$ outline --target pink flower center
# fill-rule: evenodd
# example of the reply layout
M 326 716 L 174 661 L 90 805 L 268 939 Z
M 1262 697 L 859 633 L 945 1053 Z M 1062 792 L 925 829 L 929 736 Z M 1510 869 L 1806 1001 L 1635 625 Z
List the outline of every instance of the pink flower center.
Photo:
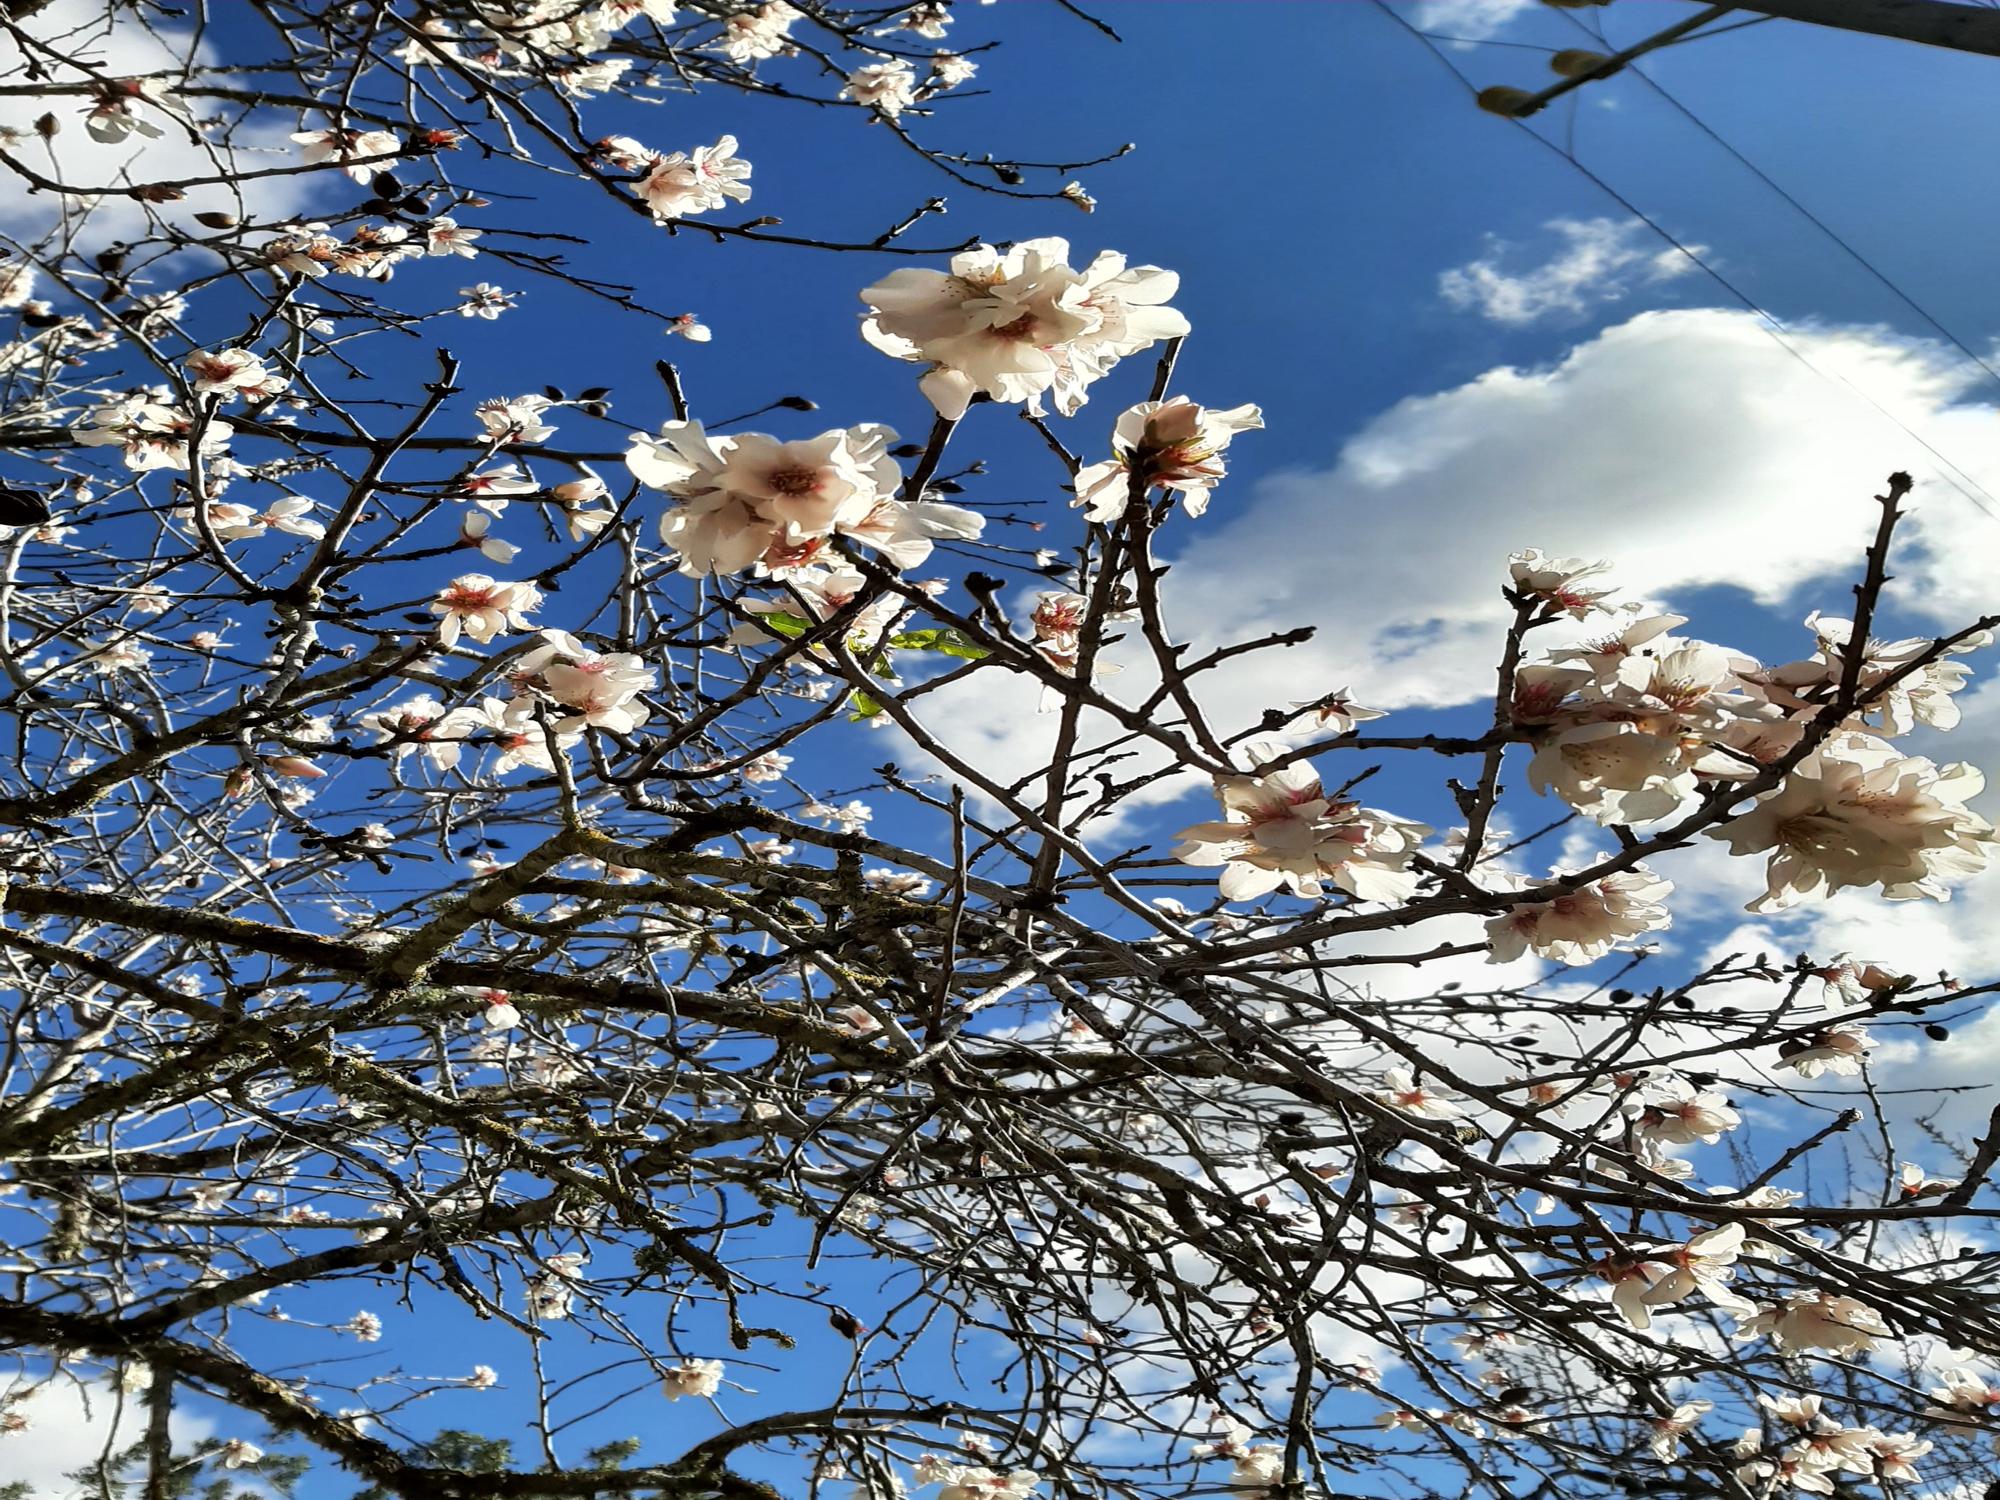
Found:
M 820 472 L 811 468 L 799 467 L 775 470 L 766 477 L 766 486 L 780 495 L 797 496 L 811 494 L 820 488 L 822 482 Z

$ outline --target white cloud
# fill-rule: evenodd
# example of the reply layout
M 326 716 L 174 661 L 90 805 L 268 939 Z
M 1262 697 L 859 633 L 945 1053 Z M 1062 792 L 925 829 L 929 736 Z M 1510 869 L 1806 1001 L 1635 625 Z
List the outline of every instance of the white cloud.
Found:
M 1595 305 L 1618 301 L 1637 287 L 1663 283 L 1698 270 L 1696 262 L 1677 248 L 1657 248 L 1650 230 L 1638 222 L 1599 217 L 1586 220 L 1559 218 L 1546 224 L 1561 242 L 1551 258 L 1532 269 L 1511 273 L 1501 267 L 1517 248 L 1507 241 L 1490 240 L 1488 254 L 1440 274 L 1439 293 L 1455 308 L 1474 311 L 1491 321 L 1517 327 L 1558 315 L 1583 316 Z
M 0 1479 L 27 1482 L 32 1500 L 83 1500 L 97 1493 L 69 1482 L 65 1476 L 113 1450 L 130 1445 L 143 1434 L 146 1415 L 143 1397 L 126 1396 L 121 1410 L 117 1393 L 103 1386 L 84 1388 L 64 1379 L 45 1383 L 21 1408 L 32 1424 L 26 1432 L 0 1439 Z M 215 1434 L 214 1423 L 176 1409 L 171 1431 L 177 1448 L 184 1449 Z
M 1179 549 L 1162 589 L 1170 625 L 1199 650 L 1305 624 L 1318 627 L 1312 643 L 1246 657 L 1200 680 L 1201 699 L 1224 734 L 1256 725 L 1262 712 L 1345 686 L 1362 702 L 1398 710 L 1474 702 L 1489 693 L 1506 610 L 1499 597 L 1509 551 L 1525 546 L 1610 559 L 1625 598 L 1662 598 L 1727 585 L 1784 614 L 1780 650 L 1791 653 L 1793 619 L 1815 604 L 1839 611 L 1877 518 L 1872 496 L 1892 469 L 1910 468 L 1920 479 L 1894 585 L 1898 606 L 1955 626 L 1993 606 L 2000 528 L 1927 468 L 1925 450 L 1885 410 L 1990 488 L 2000 487 L 2000 426 L 1963 365 L 1934 346 L 1877 328 L 1825 327 L 1791 330 L 1788 349 L 1747 313 L 1700 309 L 1645 313 L 1585 341 L 1548 369 L 1496 368 L 1448 392 L 1405 400 L 1369 422 L 1327 467 L 1284 471 L 1244 490 L 1224 485 L 1205 519 L 1173 522 L 1166 535 Z M 971 690 L 922 701 L 923 716 L 950 749 L 1014 776 L 1046 764 L 1056 716 L 1036 714 L 1037 689 L 982 674 Z M 1126 643 L 1126 671 L 1103 685 L 1126 702 L 1141 700 L 1152 678 Z M 1141 797 L 1165 802 L 1189 789 L 1187 781 L 1155 783 Z M 1143 763 L 1127 760 L 1114 769 L 1126 779 Z
M 296 159 L 297 148 L 287 139 L 294 126 L 272 115 L 234 129 L 226 148 L 191 130 L 188 121 L 142 105 L 138 111 L 165 132 L 150 142 L 136 135 L 117 145 L 94 141 L 83 127 L 92 99 L 72 91 L 0 97 L 0 127 L 27 131 L 42 114 L 53 113 L 60 128 L 52 141 L 53 168 L 39 141 L 11 149 L 23 162 L 72 186 L 104 187 L 218 177 L 234 162 L 259 167 Z M 187 50 L 179 33 L 139 24 L 126 9 L 106 7 L 101 0 L 58 0 L 27 19 L 22 28 L 56 55 L 83 62 L 102 76 L 121 78 L 181 68 Z M 93 245 L 140 232 L 151 214 L 180 225 L 202 210 L 230 211 L 246 218 L 284 218 L 295 212 L 307 196 L 309 177 L 255 179 L 242 193 L 223 184 L 191 187 L 182 201 L 152 207 L 121 196 L 106 196 L 88 208 L 83 237 Z M 28 242 L 86 211 L 76 199 L 28 193 L 12 171 L 0 171 L 0 232 Z M 21 44 L 10 36 L 0 36 L 0 74 L 19 78 L 25 70 Z M 76 68 L 50 64 L 48 54 L 37 53 L 51 84 L 75 83 L 90 76 Z M 214 50 L 205 44 L 195 51 L 198 64 L 214 64 Z M 195 118 L 216 107 L 213 101 L 192 103 Z
M 1534 0 L 1419 0 L 1412 13 L 1412 21 L 1421 30 L 1464 41 L 1484 40 L 1498 34 L 1516 15 L 1533 7 Z

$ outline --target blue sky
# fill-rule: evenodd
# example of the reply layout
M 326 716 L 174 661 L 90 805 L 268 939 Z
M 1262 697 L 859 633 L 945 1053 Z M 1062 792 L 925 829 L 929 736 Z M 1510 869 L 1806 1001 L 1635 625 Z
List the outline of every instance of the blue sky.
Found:
M 1268 430 L 1239 440 L 1215 508 L 1172 543 L 1187 618 L 1252 620 L 1256 600 L 1329 628 L 1295 675 L 1330 688 L 1340 672 L 1396 695 L 1398 731 L 1483 712 L 1421 705 L 1470 699 L 1511 545 L 1603 556 L 1695 618 L 1687 630 L 1777 661 L 1805 651 L 1797 619 L 1816 604 L 1839 612 L 1872 492 L 1890 466 L 1930 467 L 1922 447 L 1875 412 L 1885 405 L 1976 483 L 2000 490 L 1994 387 L 1904 305 L 1636 76 L 1592 85 L 1532 122 L 1794 331 L 1777 343 L 1706 273 L 1657 274 L 1652 257 L 1670 248 L 1526 129 L 1479 112 L 1445 63 L 1373 4 L 1213 0 L 1105 6 L 1118 46 L 1041 0 L 958 6 L 955 43 L 1005 42 L 979 57 L 987 93 L 940 108 L 930 140 L 1018 157 L 1072 160 L 1135 141 L 1128 158 L 1079 173 L 1099 207 L 1011 203 L 952 185 L 854 116 L 719 92 L 653 109 L 597 107 L 590 120 L 670 149 L 736 133 L 756 171 L 748 214 L 780 214 L 790 231 L 868 238 L 939 193 L 951 210 L 908 234 L 906 244 L 1066 235 L 1083 258 L 1105 247 L 1182 274 L 1178 305 L 1195 325 L 1174 386 L 1211 405 L 1261 404 Z M 675 238 L 600 203 L 561 218 L 532 203 L 497 201 L 464 222 L 578 234 L 577 268 L 630 283 L 663 312 L 696 311 L 717 334 L 705 347 L 664 338 L 657 319 L 607 314 L 490 261 L 420 263 L 404 274 L 427 301 L 481 278 L 527 292 L 520 309 L 491 324 L 453 318 L 430 326 L 466 363 L 458 422 L 479 396 L 612 385 L 612 420 L 565 418 L 562 439 L 610 449 L 669 414 L 651 365 L 676 359 L 698 416 L 718 417 L 802 393 L 822 409 L 757 422 L 787 436 L 872 420 L 919 435 L 930 418 L 910 374 L 861 343 L 856 292 L 899 261 Z M 2000 62 L 1775 22 L 1652 56 L 1642 67 L 1982 355 L 2000 326 L 1991 262 L 2000 210 L 1979 169 L 2000 151 L 1991 100 Z M 1543 85 L 1545 49 L 1594 44 L 1578 27 L 1601 24 L 1616 45 L 1669 25 L 1694 7 L 1632 0 L 1581 16 L 1487 0 L 1399 6 L 1413 24 L 1508 45 L 1445 46 L 1443 57 L 1479 84 Z M 2000 524 L 1940 480 L 1919 491 L 1921 549 L 1891 624 L 1937 626 L 1979 599 L 2000 559 Z M 1009 413 L 985 407 L 963 429 L 952 459 L 988 459 L 975 499 L 1042 504 L 1053 535 L 1069 525 L 1049 456 Z M 1951 966 L 1994 958 L 1990 899 L 1949 928 L 1934 913 L 1874 915 L 1849 907 L 1782 927 L 1779 939 L 1895 940 Z M 1698 859 L 1676 942 L 1689 957 L 1743 936 L 1740 877 Z M 1095 454 L 1120 408 L 1143 397 L 1149 362 L 1137 359 L 1101 386 L 1067 433 L 1072 447 Z M 1383 806 L 1444 822 L 1433 767 L 1385 772 L 1373 795 Z M 1039 732 L 1017 704 L 1001 700 L 953 727 L 999 755 Z M 816 791 L 846 790 L 895 749 L 857 729 L 850 750 L 811 768 Z M 484 1359 L 525 1390 L 520 1352 L 451 1324 L 452 1371 Z M 2000 700 L 1982 691 L 1954 754 L 1993 766 Z M 1440 286 L 1458 280 L 1557 305 L 1511 323 Z M 1209 813 L 1199 795 L 1140 813 L 1120 839 L 1162 835 Z M 456 1421 L 499 1432 L 521 1407 L 506 1393 L 450 1398 Z M 642 1404 L 607 1418 L 599 1435 L 622 1436 L 658 1416 Z M 1601 254 L 1593 274 L 1548 269 L 1584 240 Z M 387 1299 L 365 1293 L 299 1311 L 337 1318 Z M 1991 1054 L 1967 1040 L 1952 1066 L 1971 1076 Z M 1372 663 L 1389 647 L 1409 654 L 1404 678 Z M 683 1402 L 662 1442 L 677 1444 L 696 1412 Z M 1483 566 L 1484 594 L 1455 591 Z

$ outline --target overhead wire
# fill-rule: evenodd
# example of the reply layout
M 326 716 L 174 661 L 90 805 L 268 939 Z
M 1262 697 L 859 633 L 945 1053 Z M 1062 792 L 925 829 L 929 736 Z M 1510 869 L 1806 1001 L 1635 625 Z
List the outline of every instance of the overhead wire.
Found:
M 1983 373 L 2000 385 L 2000 370 L 1966 344 L 1935 315 L 1917 301 L 1848 240 L 1770 176 L 1664 86 L 1634 63 L 1625 68 L 1713 143 L 1766 187 Z M 1579 20 L 1565 12 L 1565 19 L 1602 41 L 1602 32 L 1584 28 Z
M 1736 283 L 1579 159 L 1574 151 L 1530 128 L 1525 121 L 1512 118 L 1509 122 L 1539 146 L 1555 154 L 1602 193 L 1696 267 L 1755 317 L 1762 331 L 1803 366 L 1823 380 L 1846 389 L 1894 425 L 1938 464 L 1941 477 L 1979 511 L 2000 524 L 2000 502 L 1966 471 L 1866 391 L 1842 375 L 1820 367 L 1790 338 L 1785 324 Z M 1822 222 L 1785 193 L 1786 200 L 1863 264 L 1946 340 L 2000 382 L 2000 375 L 1946 329 Z M 1388 0 L 1372 0 L 1377 9 L 1414 37 L 1476 98 L 1480 88 L 1446 53 L 1435 38 L 1398 12 Z M 1716 140 L 1779 193 L 1784 190 L 1716 136 Z

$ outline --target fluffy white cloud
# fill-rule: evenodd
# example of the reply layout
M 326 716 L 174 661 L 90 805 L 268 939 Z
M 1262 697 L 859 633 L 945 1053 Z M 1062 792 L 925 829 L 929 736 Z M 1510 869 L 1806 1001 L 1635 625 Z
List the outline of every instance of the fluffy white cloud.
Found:
M 1560 241 L 1555 253 L 1541 265 L 1513 273 L 1503 268 L 1517 247 L 1506 241 L 1491 239 L 1487 255 L 1441 273 L 1438 290 L 1450 305 L 1505 325 L 1520 326 L 1558 315 L 1581 316 L 1597 305 L 1620 300 L 1636 287 L 1659 284 L 1699 269 L 1691 256 L 1671 246 L 1660 248 L 1649 230 L 1638 221 L 1598 217 L 1585 220 L 1558 218 L 1545 225 Z
M 1955 491 L 1899 420 L 1989 490 L 2000 488 L 2000 429 L 1988 406 L 1971 401 L 1973 372 L 1935 346 L 1878 328 L 1793 328 L 1782 345 L 1750 314 L 1700 308 L 1642 314 L 1585 341 L 1547 369 L 1496 368 L 1453 390 L 1403 401 L 1367 424 L 1328 467 L 1285 471 L 1246 489 L 1224 485 L 1203 521 L 1175 521 L 1166 535 L 1179 547 L 1163 589 L 1170 624 L 1200 649 L 1309 623 L 1319 630 L 1311 644 L 1249 656 L 1202 680 L 1202 699 L 1225 734 L 1255 725 L 1262 712 L 1346 686 L 1361 703 L 1403 710 L 1466 703 L 1488 695 L 1506 610 L 1499 596 L 1508 552 L 1525 545 L 1612 560 L 1623 598 L 1672 598 L 1723 585 L 1780 614 L 1769 623 L 1782 652 L 1805 646 L 1795 618 L 1813 605 L 1840 608 L 1878 514 L 1871 498 L 1894 468 L 1920 477 L 1895 584 L 1898 607 L 1955 627 L 1993 605 L 1992 579 L 2000 568 L 2000 525 Z M 923 714 L 953 749 L 1019 776 L 1046 762 L 1055 716 L 1036 713 L 1037 690 L 1021 682 L 1005 692 L 985 673 L 970 691 L 927 701 Z M 1142 698 L 1152 679 L 1127 642 L 1124 673 L 1102 684 L 1127 702 Z M 1145 795 L 1167 801 L 1189 786 L 1159 782 Z
M 93 99 L 80 92 L 55 91 L 0 97 L 0 127 L 27 131 L 41 115 L 53 113 L 60 129 L 52 142 L 54 171 L 39 141 L 13 150 L 23 162 L 70 185 L 96 187 L 217 177 L 244 152 L 258 168 L 297 157 L 289 138 L 293 125 L 277 117 L 248 123 L 230 132 L 233 149 L 219 146 L 189 126 L 216 107 L 217 101 L 189 101 L 188 116 L 179 118 L 142 103 L 134 112 L 164 131 L 156 140 L 136 135 L 113 145 L 93 140 L 84 127 Z M 84 211 L 77 200 L 28 193 L 13 172 L 0 170 L 0 233 L 30 241 L 69 216 L 72 225 L 82 213 L 81 237 L 94 244 L 134 234 L 152 215 L 182 225 L 201 210 L 229 211 L 244 217 L 281 218 L 293 214 L 306 198 L 309 177 L 257 178 L 240 192 L 223 185 L 190 187 L 184 200 L 155 207 L 120 196 L 102 197 Z M 184 49 L 170 29 L 155 33 L 123 7 L 108 6 L 101 0 L 57 0 L 28 16 L 21 29 L 60 56 L 86 63 L 100 77 L 119 79 L 178 69 Z M 24 63 L 20 41 L 0 35 L 0 75 L 23 77 Z M 74 85 L 91 76 L 80 69 L 54 64 L 45 53 L 37 55 L 51 85 Z M 195 55 L 203 63 L 214 61 L 213 49 L 203 46 Z M 254 191 L 254 210 L 245 200 Z

